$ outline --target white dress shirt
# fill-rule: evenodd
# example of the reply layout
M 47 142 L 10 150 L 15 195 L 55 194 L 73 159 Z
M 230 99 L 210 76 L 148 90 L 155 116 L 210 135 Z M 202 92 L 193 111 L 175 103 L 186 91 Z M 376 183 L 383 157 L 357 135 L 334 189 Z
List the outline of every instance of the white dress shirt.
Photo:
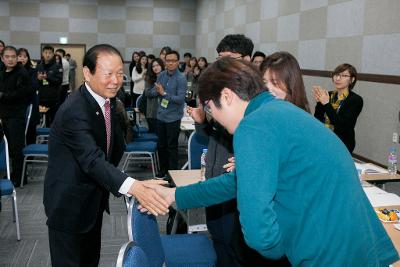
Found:
M 104 98 L 96 93 L 92 90 L 87 82 L 85 82 L 85 85 L 88 90 L 88 91 L 93 97 L 99 105 L 102 111 L 104 117 L 105 113 L 105 107 L 104 107 L 106 100 L 110 100 L 105 98 Z M 130 178 L 132 177 L 127 177 L 127 178 L 123 183 L 119 189 L 119 193 L 120 193 L 129 197 L 131 197 L 131 196 L 128 192 L 135 180 L 136 179 Z

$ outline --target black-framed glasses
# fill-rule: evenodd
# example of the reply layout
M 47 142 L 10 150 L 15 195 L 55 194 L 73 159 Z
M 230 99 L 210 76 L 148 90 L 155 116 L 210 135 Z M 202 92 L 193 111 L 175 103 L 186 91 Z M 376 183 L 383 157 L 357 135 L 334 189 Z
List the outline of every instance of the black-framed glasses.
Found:
M 352 75 L 344 74 L 338 73 L 340 74 L 334 74 L 333 77 L 337 79 L 337 78 L 341 79 L 344 78 L 350 78 L 351 76 Z
M 204 102 L 203 109 L 207 114 L 211 115 L 211 109 L 209 105 L 210 100 L 208 100 Z

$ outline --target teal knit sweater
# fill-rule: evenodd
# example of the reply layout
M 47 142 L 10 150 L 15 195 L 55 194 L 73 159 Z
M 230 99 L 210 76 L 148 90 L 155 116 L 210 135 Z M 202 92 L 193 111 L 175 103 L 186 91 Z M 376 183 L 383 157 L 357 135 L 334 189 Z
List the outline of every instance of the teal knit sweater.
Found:
M 240 221 L 246 243 L 267 258 L 277 259 L 286 255 L 293 266 L 386 266 L 399 259 L 398 254 L 371 206 L 361 186 L 351 156 L 342 142 L 329 130 L 307 113 L 287 102 L 274 99 L 269 93 L 262 93 L 250 102 L 243 118 L 234 135 L 234 147 L 236 162 L 236 173 L 225 174 L 198 184 L 177 188 L 176 193 L 176 201 L 178 208 L 185 209 L 216 204 L 236 197 L 240 214 Z

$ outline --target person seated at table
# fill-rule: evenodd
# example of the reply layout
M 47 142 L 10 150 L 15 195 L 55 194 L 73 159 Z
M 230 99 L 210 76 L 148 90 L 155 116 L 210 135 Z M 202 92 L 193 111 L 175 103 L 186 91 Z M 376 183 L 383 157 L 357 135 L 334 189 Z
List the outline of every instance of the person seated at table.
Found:
M 149 185 L 171 203 L 175 201 L 179 209 L 186 209 L 207 206 L 236 198 L 240 216 L 240 222 L 246 243 L 266 258 L 277 259 L 286 256 L 293 266 L 386 266 L 398 260 L 399 256 L 391 241 L 362 189 L 354 163 L 344 144 L 330 131 L 322 125 L 309 114 L 289 103 L 275 98 L 266 90 L 259 72 L 249 63 L 237 59 L 223 58 L 212 64 L 199 79 L 199 98 L 203 107 L 234 136 L 234 148 L 236 159 L 236 168 L 234 172 L 222 174 L 218 177 L 188 186 L 173 188 Z
M 357 70 L 351 65 L 346 63 L 337 66 L 333 72 L 332 79 L 335 89 L 329 92 L 319 86 L 313 86 L 313 93 L 315 100 L 317 103 L 314 115 L 317 119 L 324 123 L 326 127 L 334 131 L 334 132 L 342 141 L 346 146 L 350 153 L 352 153 L 355 147 L 355 127 L 357 119 L 363 107 L 363 101 L 362 97 L 352 91 L 357 80 Z

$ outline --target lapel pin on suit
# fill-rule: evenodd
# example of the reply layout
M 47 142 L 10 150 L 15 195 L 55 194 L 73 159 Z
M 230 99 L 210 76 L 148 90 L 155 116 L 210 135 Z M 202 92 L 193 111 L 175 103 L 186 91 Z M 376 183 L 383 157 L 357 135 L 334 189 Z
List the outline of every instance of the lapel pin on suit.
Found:
M 96 115 L 99 115 L 99 113 L 100 112 L 96 111 Z

